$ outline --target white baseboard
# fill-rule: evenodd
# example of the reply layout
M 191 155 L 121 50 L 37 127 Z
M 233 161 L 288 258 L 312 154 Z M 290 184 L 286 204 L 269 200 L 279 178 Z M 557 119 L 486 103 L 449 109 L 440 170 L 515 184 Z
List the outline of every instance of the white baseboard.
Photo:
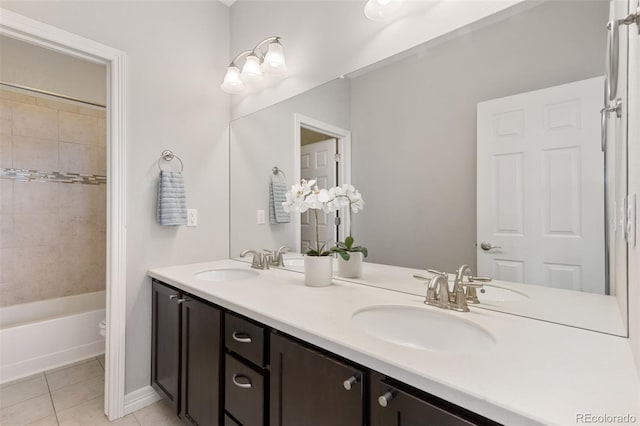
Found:
M 154 403 L 161 399 L 160 395 L 150 386 L 146 386 L 126 394 L 124 400 L 124 415 L 127 415 L 131 413 Z
M 74 347 L 66 350 L 28 359 L 23 361 L 7 365 L 0 366 L 0 383 L 5 383 L 55 368 L 103 354 L 105 349 L 105 343 L 103 339 L 95 342 Z

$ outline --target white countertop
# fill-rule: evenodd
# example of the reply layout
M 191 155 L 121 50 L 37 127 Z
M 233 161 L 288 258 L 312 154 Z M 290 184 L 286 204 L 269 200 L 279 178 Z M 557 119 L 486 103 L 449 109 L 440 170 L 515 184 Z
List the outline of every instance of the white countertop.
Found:
M 474 309 L 467 313 L 457 313 L 423 305 L 424 297 L 336 280 L 332 286 L 324 288 L 305 287 L 302 274 L 284 270 L 273 269 L 260 272 L 256 278 L 227 282 L 208 282 L 193 278 L 194 273 L 209 269 L 224 268 L 250 268 L 246 263 L 228 260 L 151 269 L 147 274 L 152 277 L 349 359 L 506 425 L 577 425 L 576 416 L 580 413 L 599 415 L 634 415 L 640 423 L 640 396 L 639 383 L 628 339 L 586 330 L 518 317 L 488 310 Z M 366 334 L 351 318 L 354 312 L 375 305 L 409 306 L 442 312 L 472 321 L 489 331 L 496 340 L 495 348 L 476 353 L 442 353 L 399 346 Z M 430 327 L 426 322 L 415 327 Z

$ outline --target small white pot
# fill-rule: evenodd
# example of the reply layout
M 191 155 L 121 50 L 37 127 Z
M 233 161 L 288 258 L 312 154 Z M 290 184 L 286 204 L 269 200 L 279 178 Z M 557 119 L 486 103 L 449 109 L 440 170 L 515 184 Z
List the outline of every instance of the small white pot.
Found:
M 350 258 L 347 262 L 338 254 L 338 276 L 345 278 L 360 278 L 362 275 L 363 253 L 359 252 L 350 252 Z
M 304 255 L 304 265 L 305 285 L 313 287 L 325 287 L 332 284 L 332 264 L 333 256 L 310 256 Z

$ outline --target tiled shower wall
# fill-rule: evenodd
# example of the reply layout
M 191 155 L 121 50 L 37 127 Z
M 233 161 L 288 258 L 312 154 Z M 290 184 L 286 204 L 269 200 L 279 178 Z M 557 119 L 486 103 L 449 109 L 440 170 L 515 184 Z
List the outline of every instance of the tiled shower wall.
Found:
M 66 183 L 48 180 L 40 181 L 21 181 L 4 176 L 0 181 L 0 307 L 96 291 L 105 290 L 106 252 L 106 184 Z M 49 96 L 0 89 L 0 166 L 3 170 L 16 169 L 45 172 L 59 172 L 63 174 L 106 175 L 106 134 L 104 109 L 71 102 L 55 100 Z

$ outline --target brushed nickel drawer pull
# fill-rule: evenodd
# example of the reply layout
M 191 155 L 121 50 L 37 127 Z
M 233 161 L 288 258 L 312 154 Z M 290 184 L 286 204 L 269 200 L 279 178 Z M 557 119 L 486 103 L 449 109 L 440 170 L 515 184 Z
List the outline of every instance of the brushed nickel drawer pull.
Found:
M 253 341 L 252 340 L 249 334 L 235 331 L 232 334 L 232 338 L 236 341 L 242 343 L 250 343 Z
M 250 378 L 246 376 L 237 374 L 234 374 L 232 380 L 234 384 L 235 385 L 241 388 L 246 389 L 250 389 L 252 386 Z M 239 379 L 246 380 L 246 383 L 241 383 L 236 379 Z

